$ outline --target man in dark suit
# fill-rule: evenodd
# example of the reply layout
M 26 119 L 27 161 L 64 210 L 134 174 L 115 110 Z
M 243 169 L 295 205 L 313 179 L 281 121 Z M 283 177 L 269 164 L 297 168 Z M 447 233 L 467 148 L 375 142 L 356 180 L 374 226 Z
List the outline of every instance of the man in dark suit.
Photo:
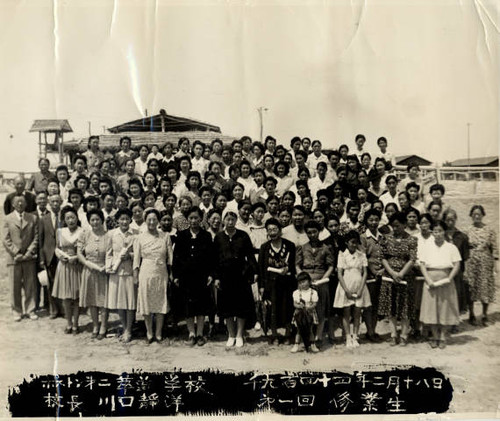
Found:
M 56 245 L 56 234 L 60 224 L 59 216 L 62 200 L 59 195 L 53 195 L 48 198 L 49 206 L 49 211 L 39 219 L 39 258 L 40 268 L 47 270 L 48 280 L 48 286 L 44 288 L 44 307 L 48 304 L 50 317 L 52 319 L 56 318 L 60 313 L 60 304 L 56 298 L 52 297 L 52 291 L 58 260 L 55 253 Z
M 36 209 L 34 212 L 29 212 L 35 216 L 39 219 L 46 215 L 49 211 L 47 207 L 48 201 L 48 195 L 46 191 L 42 191 L 37 193 L 35 197 Z
M 9 281 L 11 292 L 11 304 L 15 321 L 20 321 L 23 313 L 22 298 L 22 289 L 24 289 L 25 298 L 24 305 L 25 312 L 29 315 L 30 319 L 34 320 L 38 319 L 35 310 L 36 305 L 35 301 L 36 283 L 36 264 L 38 244 L 38 224 L 35 216 L 31 215 L 26 212 L 26 201 L 25 196 L 13 196 L 11 205 L 14 210 L 4 218 L 3 243 L 8 253 L 7 260 L 7 264 L 9 271 Z
M 4 204 L 4 212 L 6 215 L 10 214 L 13 210 L 12 204 L 12 200 L 14 196 L 19 196 L 21 195 L 25 197 L 26 205 L 26 212 L 34 212 L 36 209 L 36 203 L 35 196 L 31 193 L 25 190 L 26 182 L 24 178 L 20 175 L 15 178 L 14 183 L 15 191 L 7 195 Z

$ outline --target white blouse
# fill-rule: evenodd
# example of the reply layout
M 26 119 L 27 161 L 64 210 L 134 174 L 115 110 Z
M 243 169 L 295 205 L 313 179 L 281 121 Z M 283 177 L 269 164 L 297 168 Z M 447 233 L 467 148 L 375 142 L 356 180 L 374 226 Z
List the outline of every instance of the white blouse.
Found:
M 423 249 L 419 257 L 422 263 L 424 263 L 427 268 L 434 269 L 448 269 L 453 267 L 456 262 L 460 262 L 462 260 L 459 252 L 457 248 L 454 244 L 445 241 L 440 247 L 436 245 L 435 241 L 426 241 L 424 244 Z

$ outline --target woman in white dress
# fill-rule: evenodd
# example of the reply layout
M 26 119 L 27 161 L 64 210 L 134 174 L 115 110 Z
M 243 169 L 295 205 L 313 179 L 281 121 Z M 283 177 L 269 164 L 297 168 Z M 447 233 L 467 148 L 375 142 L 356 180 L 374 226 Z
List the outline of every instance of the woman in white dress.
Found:
M 458 299 L 454 279 L 460 269 L 461 256 L 456 246 L 445 240 L 447 225 L 441 221 L 436 221 L 433 225 L 433 233 L 434 241 L 427 242 L 419 254 L 420 266 L 425 282 L 422 294 L 422 299 L 420 313 L 420 321 L 426 325 L 430 325 L 433 335 L 431 342 L 431 348 L 444 348 L 446 344 L 446 327 L 457 325 L 459 321 Z

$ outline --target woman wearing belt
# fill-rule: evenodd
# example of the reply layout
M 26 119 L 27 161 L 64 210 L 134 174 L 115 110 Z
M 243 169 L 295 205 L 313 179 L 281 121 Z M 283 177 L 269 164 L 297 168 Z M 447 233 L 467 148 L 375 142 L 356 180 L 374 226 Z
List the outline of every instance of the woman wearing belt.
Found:
M 431 348 L 446 348 L 446 326 L 453 326 L 459 324 L 459 313 L 457 293 L 454 279 L 460 271 L 461 256 L 457 248 L 454 244 L 444 241 L 447 227 L 443 221 L 438 221 L 433 224 L 433 233 L 434 241 L 427 242 L 419 257 L 420 261 L 420 266 L 425 282 L 422 294 L 420 317 L 421 322 L 431 327 L 433 335 L 431 342 Z
M 148 230 L 139 234 L 134 244 L 133 274 L 135 283 L 138 284 L 137 313 L 144 315 L 147 332 L 147 343 L 152 343 L 156 337 L 157 342 L 162 341 L 162 331 L 165 314 L 169 311 L 169 304 L 167 298 L 167 285 L 169 276 L 166 264 L 172 264 L 172 248 L 169 235 L 157 230 L 160 218 L 158 210 L 150 208 L 144 212 L 145 223 Z M 153 316 L 156 321 L 156 328 L 153 334 Z
M 96 338 L 100 340 L 104 338 L 107 330 L 108 312 L 106 308 L 106 300 L 108 284 L 108 276 L 105 271 L 105 261 L 108 239 L 108 235 L 103 226 L 104 218 L 102 211 L 94 209 L 87 212 L 87 219 L 91 229 L 83 230 L 78 240 L 77 256 L 83 267 L 81 279 L 79 302 L 80 307 L 89 307 L 93 325 L 93 329 L 92 338 Z M 101 314 L 101 324 L 99 327 L 99 310 Z

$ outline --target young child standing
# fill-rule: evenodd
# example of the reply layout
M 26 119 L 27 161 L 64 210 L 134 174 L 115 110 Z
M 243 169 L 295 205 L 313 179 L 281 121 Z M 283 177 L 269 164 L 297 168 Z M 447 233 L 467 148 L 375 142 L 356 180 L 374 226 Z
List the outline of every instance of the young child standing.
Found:
M 368 265 L 366 255 L 358 249 L 360 242 L 360 237 L 358 231 L 350 230 L 345 237 L 346 250 L 339 253 L 338 264 L 338 273 L 339 283 L 337 287 L 334 303 L 334 307 L 339 308 L 343 308 L 343 324 L 346 335 L 346 347 L 351 348 L 359 347 L 358 337 L 360 322 L 362 308 L 366 308 L 371 306 L 370 296 L 366 286 L 367 270 Z M 353 317 L 353 329 L 351 334 L 350 326 L 351 314 Z
M 319 351 L 314 342 L 313 325 L 318 325 L 318 318 L 316 312 L 316 307 L 318 300 L 318 295 L 317 291 L 311 288 L 311 276 L 306 272 L 300 272 L 297 278 L 298 289 L 293 292 L 293 300 L 295 309 L 292 322 L 297 328 L 297 333 L 295 339 L 295 343 L 291 350 L 292 354 L 298 352 L 300 339 L 302 338 L 306 351 L 315 353 Z

